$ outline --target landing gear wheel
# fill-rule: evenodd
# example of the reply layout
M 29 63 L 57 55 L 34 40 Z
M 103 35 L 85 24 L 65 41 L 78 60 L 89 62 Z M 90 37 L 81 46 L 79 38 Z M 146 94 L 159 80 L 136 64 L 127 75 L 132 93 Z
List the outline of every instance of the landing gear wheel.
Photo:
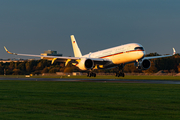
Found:
M 121 77 L 119 76 L 123 77 L 126 75 L 122 72 L 119 73 L 115 73 L 117 74 L 114 76 L 119 77 Z
M 96 77 L 96 73 L 90 72 L 88 72 L 87 75 L 87 77 Z
M 96 77 L 96 73 L 94 73 L 94 77 Z
M 126 74 L 122 73 L 122 77 L 126 76 L 124 75 Z

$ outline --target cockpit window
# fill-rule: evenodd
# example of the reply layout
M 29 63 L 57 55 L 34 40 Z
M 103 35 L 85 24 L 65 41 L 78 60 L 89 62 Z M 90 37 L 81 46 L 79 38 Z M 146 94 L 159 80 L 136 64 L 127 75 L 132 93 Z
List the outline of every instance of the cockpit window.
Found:
M 135 47 L 134 50 L 144 50 L 143 47 Z

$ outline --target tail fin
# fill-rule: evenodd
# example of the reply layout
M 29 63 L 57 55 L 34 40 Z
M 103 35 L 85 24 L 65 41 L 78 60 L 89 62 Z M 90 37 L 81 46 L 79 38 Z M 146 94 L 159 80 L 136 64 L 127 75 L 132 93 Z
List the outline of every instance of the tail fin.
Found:
M 174 47 L 173 49 L 173 55 L 177 54 L 176 53 L 176 51 Z
M 74 35 L 71 35 L 71 40 L 73 48 L 74 53 L 74 57 L 81 57 L 82 55 L 80 50 L 75 39 Z

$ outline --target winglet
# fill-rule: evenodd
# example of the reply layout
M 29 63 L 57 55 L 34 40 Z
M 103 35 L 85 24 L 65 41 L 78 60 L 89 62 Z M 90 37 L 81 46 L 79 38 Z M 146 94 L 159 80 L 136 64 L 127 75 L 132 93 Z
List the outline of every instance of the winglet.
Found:
M 175 48 L 173 48 L 173 55 L 177 54 L 176 53 Z
M 4 50 L 5 48 L 6 52 L 10 54 L 17 55 L 17 53 L 13 53 L 9 52 L 5 46 L 4 45 Z

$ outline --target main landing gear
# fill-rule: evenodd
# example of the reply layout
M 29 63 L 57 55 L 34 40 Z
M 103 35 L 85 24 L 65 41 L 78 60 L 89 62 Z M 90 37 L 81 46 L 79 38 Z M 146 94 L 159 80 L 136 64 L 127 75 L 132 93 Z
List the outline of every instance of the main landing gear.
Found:
M 118 71 L 117 71 L 115 76 L 117 77 L 121 77 L 119 76 L 124 77 L 125 75 L 123 71 L 124 65 L 124 64 L 122 64 L 118 66 Z
M 96 77 L 96 73 L 92 72 L 88 72 L 87 75 L 87 77 Z
M 117 72 L 116 75 L 116 77 L 124 77 L 126 75 L 122 72 Z

